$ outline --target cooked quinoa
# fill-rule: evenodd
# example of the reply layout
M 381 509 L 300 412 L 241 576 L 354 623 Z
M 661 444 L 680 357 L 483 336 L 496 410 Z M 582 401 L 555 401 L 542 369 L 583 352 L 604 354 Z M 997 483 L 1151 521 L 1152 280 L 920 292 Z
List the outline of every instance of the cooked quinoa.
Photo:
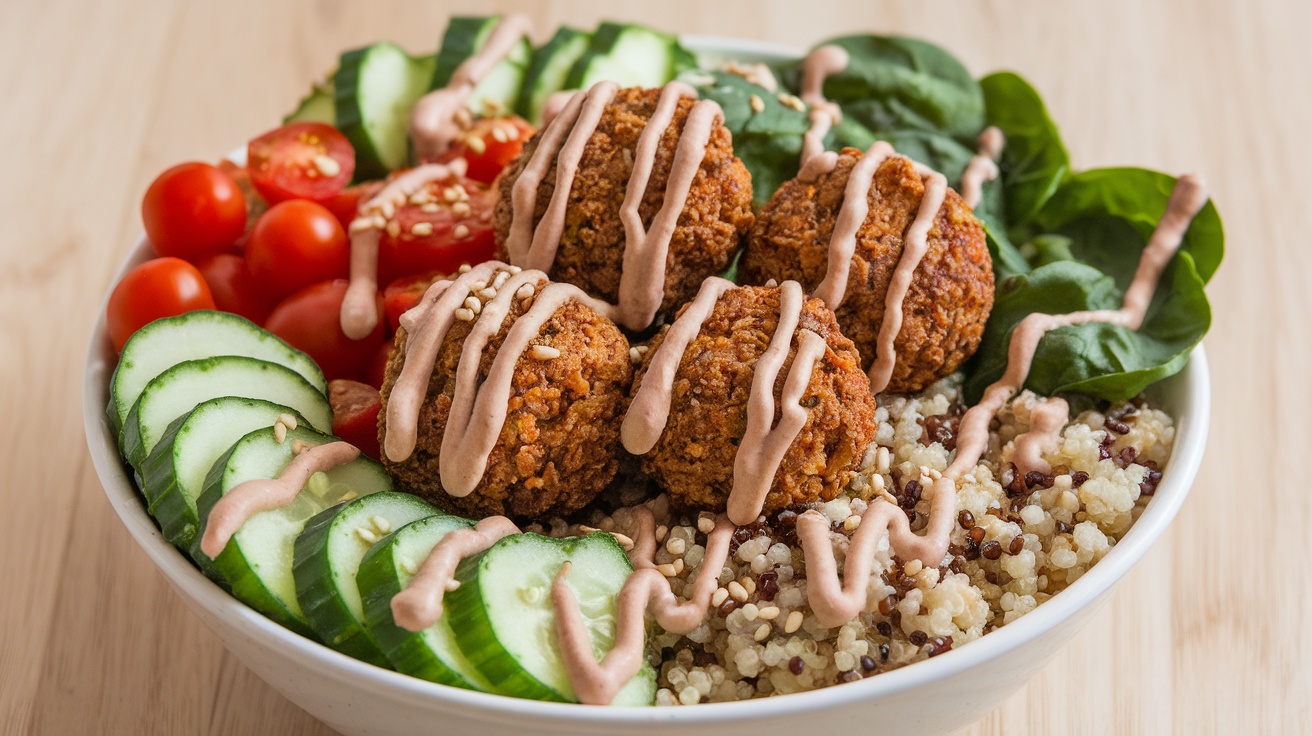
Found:
M 846 495 L 831 501 L 785 510 L 738 529 L 706 622 L 686 636 L 664 632 L 653 624 L 648 653 L 659 672 L 658 706 L 727 701 L 802 691 L 857 680 L 946 652 L 1023 616 L 1079 578 L 1124 535 L 1152 496 L 1171 451 L 1175 431 L 1171 417 L 1141 400 L 1080 412 L 1063 430 L 1059 448 L 1046 455 L 1053 473 L 1019 476 L 1011 464 L 1014 438 L 1025 431 L 1038 397 L 1025 391 L 998 414 L 982 461 L 958 481 L 958 518 L 948 556 L 937 569 L 891 555 L 885 538 L 878 551 L 863 613 L 837 629 L 819 625 L 807 604 L 805 561 L 793 527 L 798 514 L 812 507 L 829 517 L 834 553 L 841 565 L 851 536 L 868 505 L 881 497 L 906 509 L 915 530 L 923 531 L 930 508 L 920 492 L 949 464 L 955 444 L 956 423 L 962 413 L 959 376 L 951 376 L 912 396 L 881 397 L 876 415 L 879 431 Z M 656 516 L 658 547 L 655 560 L 678 596 L 698 575 L 714 517 L 705 512 L 695 518 L 674 514 L 664 495 L 645 502 Z M 598 528 L 632 537 L 637 531 L 630 505 L 609 514 L 594 511 L 583 526 L 557 521 L 541 531 L 562 537 Z

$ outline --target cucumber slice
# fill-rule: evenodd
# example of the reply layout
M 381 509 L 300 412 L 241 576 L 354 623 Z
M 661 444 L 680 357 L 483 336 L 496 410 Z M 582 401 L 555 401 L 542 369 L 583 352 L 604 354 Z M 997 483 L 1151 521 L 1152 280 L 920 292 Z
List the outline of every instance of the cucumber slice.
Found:
M 498 62 L 475 87 L 468 101 L 469 108 L 477 114 L 495 116 L 516 110 L 526 71 L 533 55 L 532 45 L 527 38 L 522 38 L 503 59 Z M 430 89 L 437 89 L 447 86 L 460 64 L 483 48 L 500 21 L 500 17 L 466 17 L 452 17 L 444 34 L 436 62 Z
M 438 542 L 451 531 L 473 526 L 473 522 L 459 517 L 439 514 L 412 523 L 395 531 L 371 548 L 360 564 L 357 582 L 364 604 L 366 626 L 397 671 L 434 682 L 487 692 L 492 686 L 465 656 L 457 644 L 457 635 L 450 625 L 450 616 L 444 614 L 434 625 L 421 632 L 411 632 L 396 625 L 392 616 L 391 601 L 408 583 Z
M 291 347 L 274 335 L 242 317 L 224 312 L 201 310 L 154 321 L 141 328 L 128 340 L 110 382 L 110 419 L 116 430 L 121 429 L 145 386 L 158 375 L 181 362 L 222 355 L 246 356 L 280 364 L 298 373 L 323 394 L 327 394 L 327 382 L 317 364 L 306 354 Z
M 313 428 L 331 432 L 332 412 L 327 399 L 318 389 L 292 370 L 274 363 L 241 356 L 220 356 L 179 363 L 166 370 L 148 383 L 129 413 L 120 435 L 121 448 L 128 462 L 138 470 L 174 421 L 207 400 L 227 396 L 237 396 L 279 402 L 299 412 Z
M 279 623 L 310 638 L 317 638 L 298 602 L 292 569 L 295 541 L 309 519 L 325 509 L 356 496 L 391 490 L 391 479 L 379 464 L 363 456 L 317 477 L 287 506 L 256 514 L 239 529 L 212 564 L 229 584 L 234 596 Z M 293 460 L 292 446 L 298 439 L 316 447 L 336 439 L 302 427 L 287 432 L 285 441 L 279 444 L 271 427 L 248 433 L 214 464 L 198 502 L 201 526 L 189 552 L 202 567 L 211 560 L 198 548 L 210 512 L 221 497 L 245 480 L 274 478 Z
M 548 97 L 552 94 L 563 89 L 571 67 L 588 51 L 593 34 L 567 27 L 561 27 L 547 44 L 536 50 L 526 72 L 517 106 L 521 113 L 535 125 L 540 125 L 544 106 Z
M 492 684 L 494 692 L 531 699 L 572 702 L 576 700 L 556 644 L 555 617 L 550 591 L 555 574 L 567 559 L 574 565 L 567 582 L 575 592 L 598 659 L 612 647 L 616 626 L 616 597 L 632 569 L 626 554 L 611 535 L 599 532 L 585 537 L 559 540 L 529 533 L 507 537 L 481 555 L 464 560 L 456 572 L 461 586 L 444 596 L 453 629 L 460 632 L 459 647 Z M 649 705 L 655 697 L 655 675 L 641 672 L 616 697 L 614 705 Z
M 334 87 L 334 108 L 336 125 L 356 148 L 356 181 L 385 177 L 391 171 L 407 164 L 409 159 L 408 118 L 414 102 L 428 90 L 434 67 L 434 57 L 414 58 L 394 44 L 385 42 L 342 53 Z
M 586 52 L 571 68 L 564 85 L 564 89 L 585 89 L 600 81 L 613 81 L 623 86 L 658 87 L 673 79 L 690 57 L 679 45 L 675 37 L 643 26 L 604 22 L 597 29 Z
M 284 117 L 283 124 L 302 122 L 319 122 L 334 125 L 336 119 L 334 95 L 334 73 L 324 82 L 314 85 L 309 94 L 300 101 L 296 110 Z
M 185 549 L 194 541 L 199 522 L 196 501 L 202 491 L 207 476 L 216 461 L 246 434 L 259 428 L 272 427 L 282 414 L 291 414 L 299 425 L 305 423 L 304 417 L 294 409 L 268 401 L 237 397 L 221 397 L 204 402 L 172 423 L 141 466 L 142 488 L 147 500 L 149 511 L 159 524 L 165 537 L 170 543 Z
M 387 658 L 364 626 L 364 609 L 356 579 L 361 560 L 375 542 L 388 533 L 412 522 L 440 512 L 417 496 L 403 493 L 387 492 L 369 495 L 323 511 L 308 521 L 295 542 L 293 569 L 297 599 L 305 616 L 325 644 L 347 655 L 382 666 L 387 666 Z

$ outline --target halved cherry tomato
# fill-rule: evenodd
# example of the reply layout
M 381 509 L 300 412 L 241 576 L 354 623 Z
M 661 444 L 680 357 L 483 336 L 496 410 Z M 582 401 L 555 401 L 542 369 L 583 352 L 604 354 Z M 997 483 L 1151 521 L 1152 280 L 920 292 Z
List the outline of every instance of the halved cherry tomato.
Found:
M 261 325 L 268 316 L 276 301 L 274 297 L 259 285 L 251 275 L 242 257 L 231 253 L 222 253 L 200 262 L 198 268 L 208 285 L 218 309 L 239 315 Z
M 333 126 L 316 122 L 291 123 L 249 141 L 247 165 L 254 185 L 272 204 L 292 199 L 326 200 L 338 194 L 351 180 L 355 167 L 355 153 L 347 138 Z
M 518 156 L 524 143 L 531 138 L 535 130 L 528 122 L 518 116 L 488 117 L 476 119 L 471 128 L 459 137 L 443 158 L 447 161 L 457 157 L 464 158 L 468 164 L 467 176 L 473 180 L 489 184 Z
M 336 217 L 322 205 L 302 200 L 290 200 L 274 205 L 255 223 L 246 247 L 247 266 L 251 274 L 260 285 L 279 298 L 317 282 L 335 278 L 345 278 L 349 272 L 349 245 L 346 233 Z
M 107 326 L 110 337 L 116 351 L 121 351 L 128 338 L 141 327 L 155 320 L 195 310 L 215 308 L 215 302 L 208 287 L 198 268 L 183 260 L 171 256 L 146 261 L 129 271 L 113 290 L 107 305 Z
M 247 211 L 242 191 L 230 176 L 211 164 L 191 162 L 175 166 L 160 174 L 149 187 L 143 199 L 142 216 L 147 235 L 157 254 L 195 261 L 223 251 L 238 241 L 245 231 Z
M 377 389 L 381 389 L 386 375 L 386 367 L 391 355 L 394 343 L 386 339 L 366 370 L 363 382 Z
M 328 379 L 346 378 L 357 380 L 362 377 L 366 368 L 377 352 L 384 339 L 384 325 L 382 320 L 371 334 L 359 341 L 352 340 L 343 333 L 340 326 L 340 308 L 349 283 L 344 278 L 314 284 L 289 296 L 275 307 L 265 324 L 266 328 L 293 346 L 309 354 L 318 364 Z M 377 302 L 378 310 L 382 309 L 381 295 Z
M 357 217 L 359 203 L 370 198 L 384 186 L 384 182 L 375 180 L 362 183 L 348 187 L 332 198 L 325 201 L 323 205 L 335 215 L 344 228 L 348 230 L 351 222 Z
M 329 384 L 329 398 L 333 413 L 333 434 L 358 448 L 366 455 L 376 460 L 381 457 L 378 428 L 378 418 L 381 407 L 380 391 L 370 386 L 353 380 L 332 380 Z
M 429 287 L 437 280 L 443 278 L 446 274 L 440 271 L 432 271 L 427 273 L 399 278 L 388 285 L 383 292 L 386 315 L 390 330 L 394 333 L 398 329 L 400 316 L 418 304 Z
M 269 209 L 269 203 L 252 184 L 249 170 L 243 166 L 239 166 L 228 159 L 223 159 L 216 165 L 219 169 L 230 176 L 240 189 L 245 200 L 247 213 L 245 228 L 243 235 L 235 244 L 238 249 L 244 248 L 246 239 L 251 229 L 260 216 Z
M 495 240 L 491 220 L 497 197 L 496 192 L 463 177 L 430 183 L 428 191 L 433 201 L 423 204 L 408 203 L 398 208 L 380 238 L 379 267 L 379 283 L 389 283 L 400 277 L 433 271 L 454 272 L 462 264 L 477 264 L 489 259 L 495 254 Z

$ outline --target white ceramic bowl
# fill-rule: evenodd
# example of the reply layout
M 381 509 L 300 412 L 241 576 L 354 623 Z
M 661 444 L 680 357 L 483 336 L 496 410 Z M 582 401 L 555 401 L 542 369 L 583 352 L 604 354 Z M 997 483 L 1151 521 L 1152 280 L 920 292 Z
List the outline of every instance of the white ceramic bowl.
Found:
M 1153 388 L 1153 394 L 1178 421 L 1174 452 L 1155 495 L 1138 521 L 1115 547 L 1074 584 L 1021 619 L 941 656 L 850 684 L 756 701 L 667 708 L 605 708 L 530 701 L 472 692 L 431 683 L 359 662 L 281 627 L 219 589 L 163 538 L 145 509 L 117 453 L 115 438 L 106 418 L 107 383 L 116 361 L 102 315 L 90 340 L 84 372 L 84 424 L 91 456 L 108 498 L 131 535 L 174 586 L 191 609 L 218 635 L 230 652 L 278 691 L 321 721 L 346 734 L 481 734 L 503 732 L 566 734 L 645 734 L 664 733 L 760 736 L 846 730 L 866 733 L 874 723 L 899 734 L 939 734 L 980 718 L 1023 685 L 1103 606 L 1112 587 L 1164 532 L 1187 495 L 1203 456 L 1210 411 L 1209 373 L 1203 349 L 1198 347 L 1183 372 Z M 684 37 L 692 49 L 746 60 L 797 56 L 793 48 L 710 37 Z M 126 259 L 114 280 L 150 255 L 143 238 Z

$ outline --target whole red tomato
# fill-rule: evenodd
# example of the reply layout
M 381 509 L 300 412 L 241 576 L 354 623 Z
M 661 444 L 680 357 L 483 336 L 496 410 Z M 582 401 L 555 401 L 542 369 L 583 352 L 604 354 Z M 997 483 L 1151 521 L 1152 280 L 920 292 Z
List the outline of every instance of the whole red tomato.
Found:
M 347 138 L 333 126 L 317 122 L 301 122 L 287 125 L 268 132 L 250 141 L 248 145 L 247 164 L 253 185 L 272 203 L 295 199 L 323 201 L 336 196 L 350 181 L 355 171 L 355 152 Z
M 261 325 L 268 316 L 276 300 L 257 283 L 247 268 L 245 260 L 240 256 L 228 252 L 212 256 L 196 265 L 209 287 L 218 309 L 239 315 Z
M 122 351 L 124 345 L 134 332 L 154 320 L 196 310 L 215 308 L 215 302 L 203 276 L 192 264 L 174 257 L 162 257 L 142 263 L 127 273 L 114 289 L 108 301 L 106 318 L 109 335 L 116 351 Z
M 340 326 L 340 308 L 349 283 L 344 279 L 335 279 L 314 284 L 291 295 L 276 306 L 265 323 L 266 328 L 293 346 L 309 354 L 318 364 L 328 379 L 348 378 L 354 380 L 361 378 L 383 343 L 385 322 L 381 320 L 373 332 L 362 340 L 352 340 L 343 333 Z M 380 313 L 383 307 L 381 295 L 376 303 Z
M 528 122 L 516 116 L 478 118 L 469 130 L 456 141 L 444 159 L 459 157 L 464 158 L 468 164 L 467 176 L 473 180 L 489 184 L 518 156 L 524 143 L 532 137 L 535 131 Z
M 459 177 L 430 183 L 426 191 L 432 201 L 416 204 L 412 201 L 398 208 L 380 237 L 379 250 L 379 283 L 389 283 L 401 277 L 436 271 L 453 273 L 463 264 L 477 264 L 492 258 L 495 252 L 495 240 L 491 220 L 498 193 L 474 181 Z
M 142 218 L 147 235 L 157 254 L 195 261 L 226 250 L 240 239 L 245 231 L 247 210 L 245 200 L 239 187 L 229 175 L 212 165 L 199 162 L 189 162 L 172 167 L 158 176 L 147 190 L 142 203 Z
M 273 205 L 256 223 L 246 245 L 247 266 L 255 281 L 277 298 L 288 295 L 311 284 L 334 278 L 345 278 L 349 273 L 349 242 L 345 231 L 335 216 L 320 204 L 302 200 L 290 200 Z

